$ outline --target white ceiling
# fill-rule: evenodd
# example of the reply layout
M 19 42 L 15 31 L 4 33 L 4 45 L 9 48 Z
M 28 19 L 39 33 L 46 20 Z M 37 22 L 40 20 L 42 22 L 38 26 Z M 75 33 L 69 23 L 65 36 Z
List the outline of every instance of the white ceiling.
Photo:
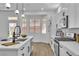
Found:
M 26 11 L 53 11 L 57 9 L 57 7 L 61 4 L 57 3 L 23 3 L 25 10 Z M 0 3 L 0 10 L 16 10 L 16 4 L 15 3 L 11 3 L 11 8 L 10 9 L 6 9 L 5 4 L 6 3 Z M 18 5 L 18 9 L 21 10 L 22 10 L 22 3 L 19 3 Z M 41 8 L 44 8 L 44 10 L 41 10 Z

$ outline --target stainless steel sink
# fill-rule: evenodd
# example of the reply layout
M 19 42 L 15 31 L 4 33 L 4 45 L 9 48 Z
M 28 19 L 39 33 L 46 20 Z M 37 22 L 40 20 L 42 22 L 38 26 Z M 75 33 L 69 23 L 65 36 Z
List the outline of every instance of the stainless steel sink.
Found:
M 26 39 L 18 39 L 15 41 L 24 41 L 28 39 Z

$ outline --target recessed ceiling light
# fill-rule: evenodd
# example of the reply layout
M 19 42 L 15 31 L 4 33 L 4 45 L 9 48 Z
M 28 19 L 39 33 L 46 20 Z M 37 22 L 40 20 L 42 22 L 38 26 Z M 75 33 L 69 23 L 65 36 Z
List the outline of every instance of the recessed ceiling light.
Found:
M 23 8 L 23 10 L 26 10 L 26 8 Z
M 44 9 L 45 8 L 41 8 L 42 12 Z

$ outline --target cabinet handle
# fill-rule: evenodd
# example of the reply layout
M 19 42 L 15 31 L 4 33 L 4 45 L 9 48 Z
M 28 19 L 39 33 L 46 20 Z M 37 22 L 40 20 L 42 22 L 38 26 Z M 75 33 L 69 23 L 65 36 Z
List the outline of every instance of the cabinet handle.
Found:
M 65 52 L 70 56 L 72 56 L 69 52 Z
M 52 45 L 52 40 L 51 43 Z
M 21 55 L 24 56 L 24 53 Z
M 58 46 L 61 48 L 62 48 L 62 46 Z
M 28 47 L 28 54 L 29 52 L 29 45 Z
M 23 47 L 21 50 L 23 50 L 25 48 Z

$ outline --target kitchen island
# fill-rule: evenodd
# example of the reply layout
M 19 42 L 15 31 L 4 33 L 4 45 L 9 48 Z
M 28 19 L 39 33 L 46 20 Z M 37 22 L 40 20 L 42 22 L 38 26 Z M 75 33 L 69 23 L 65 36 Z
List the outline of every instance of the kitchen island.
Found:
M 31 42 L 33 38 L 33 36 L 28 36 L 27 35 L 26 40 L 23 41 L 19 40 L 16 41 L 16 44 L 8 46 L 2 45 L 3 43 L 12 42 L 10 41 L 0 41 L 0 56 L 30 56 L 32 52 L 32 47 Z

